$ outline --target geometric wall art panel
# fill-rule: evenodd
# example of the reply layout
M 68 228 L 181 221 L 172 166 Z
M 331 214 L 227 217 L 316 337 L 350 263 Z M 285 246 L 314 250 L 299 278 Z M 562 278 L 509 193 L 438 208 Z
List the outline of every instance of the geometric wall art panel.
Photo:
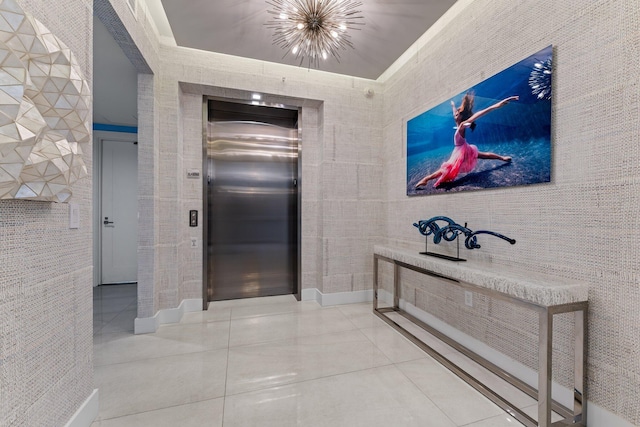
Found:
M 91 97 L 89 85 L 82 75 L 81 69 L 70 49 L 37 20 L 22 10 L 15 0 L 0 0 L 0 199 L 19 199 L 64 202 L 72 195 L 72 185 L 78 180 L 88 175 L 82 156 L 81 143 L 89 142 L 91 137 L 90 109 Z

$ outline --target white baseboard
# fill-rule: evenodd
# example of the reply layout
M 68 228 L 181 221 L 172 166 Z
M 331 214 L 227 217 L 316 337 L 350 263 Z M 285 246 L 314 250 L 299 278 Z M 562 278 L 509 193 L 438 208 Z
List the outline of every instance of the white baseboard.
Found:
M 90 395 L 71 418 L 65 426 L 66 427 L 90 427 L 98 415 L 99 407 L 99 393 L 98 389 L 94 389 Z
M 329 306 L 369 302 L 373 300 L 373 290 L 365 290 L 349 292 L 331 293 L 325 294 L 314 288 L 310 289 L 303 289 L 301 297 L 303 301 L 315 300 L 322 306 Z
M 392 306 L 393 304 L 393 294 L 383 289 L 379 289 L 378 292 L 378 298 L 379 308 L 381 303 L 383 303 L 386 305 Z
M 303 289 L 301 293 L 301 300 L 304 301 L 317 301 L 317 294 L 318 290 L 315 288 L 309 288 L 307 289 Z
M 537 372 L 490 347 L 478 340 L 458 330 L 432 315 L 401 299 L 400 307 L 410 314 L 447 336 L 478 354 L 528 384 L 537 389 Z M 587 408 L 587 425 L 598 426 L 635 427 L 635 425 L 621 418 L 617 415 L 588 401 Z M 573 406 L 573 392 L 560 384 L 552 382 L 552 397 L 563 405 L 570 408 Z M 392 294 L 381 289 L 378 294 L 380 300 L 392 303 Z
M 601 407 L 592 403 L 588 403 L 587 410 L 587 425 L 596 427 L 600 426 L 631 427 L 636 427 L 638 426 Z
M 152 333 L 156 332 L 160 325 L 163 324 L 179 323 L 184 313 L 187 312 L 201 311 L 203 306 L 203 299 L 184 299 L 177 308 L 159 310 L 153 317 L 141 318 L 136 318 L 134 322 L 134 333 L 139 334 Z

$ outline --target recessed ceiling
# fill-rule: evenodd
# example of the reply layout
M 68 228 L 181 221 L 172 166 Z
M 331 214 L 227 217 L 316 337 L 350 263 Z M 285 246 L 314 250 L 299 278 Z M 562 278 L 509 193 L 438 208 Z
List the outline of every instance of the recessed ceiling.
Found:
M 163 43 L 176 43 L 181 46 L 292 65 L 299 64 L 290 54 L 283 58 L 285 52 L 272 44 L 272 30 L 263 25 L 271 18 L 268 4 L 263 0 L 137 0 L 145 2 Z M 456 0 L 362 0 L 363 4 L 361 8 L 365 24 L 361 30 L 353 31 L 352 39 L 355 49 L 342 52 L 340 64 L 332 58 L 322 62 L 320 70 L 373 79 L 377 78 L 454 4 Z M 94 19 L 94 123 L 130 126 L 137 126 L 137 71 L 124 54 L 109 32 L 99 20 Z
M 98 18 L 94 16 L 94 39 L 93 56 L 94 60 L 93 73 L 93 119 L 94 123 L 129 126 L 137 126 L 137 72 L 107 29 Z
M 300 62 L 290 53 L 284 56 L 287 52 L 272 44 L 273 30 L 264 25 L 272 16 L 266 11 L 273 8 L 263 0 L 161 0 L 177 45 L 185 47 L 298 66 Z M 320 70 L 372 79 L 376 79 L 454 4 L 456 0 L 361 0 L 363 4 L 359 9 L 364 17 L 364 27 L 351 32 L 354 49 L 342 50 L 339 64 L 333 57 L 321 62 Z

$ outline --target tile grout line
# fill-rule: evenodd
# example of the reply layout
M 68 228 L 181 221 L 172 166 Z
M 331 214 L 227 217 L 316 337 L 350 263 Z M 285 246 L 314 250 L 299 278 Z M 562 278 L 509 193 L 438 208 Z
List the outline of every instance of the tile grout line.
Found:
M 186 403 L 174 404 L 169 405 L 164 407 L 153 409 L 127 414 L 120 415 L 108 418 L 103 418 L 99 420 L 94 420 L 94 423 L 99 422 L 115 420 L 128 417 L 160 411 L 167 409 L 176 408 L 210 401 L 214 401 L 220 399 L 224 399 L 224 396 L 214 398 L 194 400 Z
M 230 345 L 231 339 L 231 335 L 232 331 L 231 324 L 232 313 L 233 309 L 229 309 L 229 331 L 227 339 L 227 355 L 226 360 L 225 379 L 225 383 L 223 396 L 223 400 L 221 422 L 221 427 L 224 427 L 225 421 L 225 412 L 227 396 L 227 391 L 229 372 Z
M 407 375 L 397 365 L 407 362 L 402 362 L 397 364 L 394 364 L 394 366 L 415 388 L 441 412 L 447 419 L 451 421 L 452 424 L 457 426 L 462 427 L 452 420 L 446 412 L 434 401 L 416 384 L 414 380 Z M 428 354 L 427 357 L 432 359 Z

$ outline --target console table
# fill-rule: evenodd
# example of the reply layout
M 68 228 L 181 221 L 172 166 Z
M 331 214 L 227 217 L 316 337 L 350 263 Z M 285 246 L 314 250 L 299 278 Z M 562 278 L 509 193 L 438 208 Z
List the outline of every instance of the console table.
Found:
M 456 263 L 426 256 L 406 250 L 382 246 L 374 246 L 374 296 L 373 307 L 374 313 L 477 390 L 528 427 L 547 427 L 571 425 L 586 426 L 586 411 L 587 397 L 585 392 L 588 285 L 577 283 L 562 283 L 547 276 L 534 277 L 492 270 L 470 263 Z M 530 386 L 484 358 L 408 313 L 400 307 L 401 296 L 400 275 L 401 267 L 430 276 L 446 279 L 453 285 L 511 303 L 520 307 L 536 311 L 539 316 L 539 343 L 538 390 Z M 538 422 L 434 349 L 423 342 L 389 317 L 387 313 L 398 313 L 524 392 L 538 401 Z M 567 408 L 551 399 L 553 318 L 559 313 L 574 313 L 574 408 Z M 393 264 L 393 307 L 378 308 L 379 275 L 378 266 L 379 260 Z M 561 415 L 565 419 L 551 424 L 552 410 Z

